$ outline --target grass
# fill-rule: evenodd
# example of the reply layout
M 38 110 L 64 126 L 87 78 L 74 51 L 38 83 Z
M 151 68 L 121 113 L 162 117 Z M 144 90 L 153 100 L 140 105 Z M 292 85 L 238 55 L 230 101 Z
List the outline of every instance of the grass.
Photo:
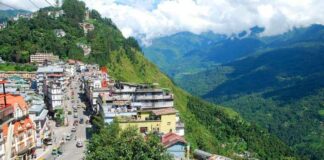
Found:
M 0 71 L 36 71 L 37 67 L 35 65 L 31 64 L 24 64 L 8 63 L 2 63 L 4 64 L 0 64 Z

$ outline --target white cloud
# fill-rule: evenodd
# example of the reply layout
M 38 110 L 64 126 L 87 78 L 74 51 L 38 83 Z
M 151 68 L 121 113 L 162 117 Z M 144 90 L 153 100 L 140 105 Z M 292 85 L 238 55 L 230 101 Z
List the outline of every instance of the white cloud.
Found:
M 50 5 L 44 0 L 1 0 L 1 2 L 7 5 L 16 9 L 21 9 L 25 10 L 34 11 L 38 10 L 40 8 L 45 7 Z M 1 4 L 0 4 L 0 9 L 13 9 Z M 47 0 L 50 4 L 54 5 L 56 1 L 57 0 Z
M 163 0 L 159 1 L 155 0 L 121 0 L 117 1 L 111 0 L 85 0 L 89 7 L 96 9 L 105 16 L 112 19 L 122 31 L 125 36 L 130 36 L 140 37 L 145 43 L 155 38 L 172 34 L 183 31 L 187 31 L 199 34 L 200 32 L 212 31 L 218 33 L 228 34 L 237 33 L 257 25 L 265 28 L 264 35 L 273 35 L 282 33 L 294 27 L 308 26 L 314 23 L 324 24 L 324 1 L 320 0 Z
M 228 34 L 237 33 L 257 25 L 261 27 L 265 27 L 264 35 L 273 35 L 282 33 L 294 27 L 298 27 L 307 26 L 315 23 L 324 24 L 324 1 L 320 0 L 84 0 L 88 7 L 98 10 L 103 16 L 111 18 L 121 30 L 125 36 L 134 36 L 140 38 L 145 42 L 149 42 L 155 38 L 172 34 L 183 31 L 187 31 L 199 34 L 200 32 L 212 31 L 216 33 Z M 25 9 L 32 8 L 32 5 L 26 0 L 2 0 L 2 1 Z M 40 6 L 46 6 L 45 0 L 32 0 Z M 54 0 L 49 1 L 54 3 Z

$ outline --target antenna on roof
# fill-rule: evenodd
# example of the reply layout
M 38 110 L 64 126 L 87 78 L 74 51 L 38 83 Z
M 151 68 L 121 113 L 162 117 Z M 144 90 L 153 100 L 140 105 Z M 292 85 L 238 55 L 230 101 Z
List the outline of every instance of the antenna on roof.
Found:
M 1 80 L 3 81 L 0 81 L 0 84 L 4 85 L 3 86 L 4 100 L 4 107 L 8 106 L 7 105 L 6 98 L 6 94 L 5 85 L 6 81 L 5 80 Z

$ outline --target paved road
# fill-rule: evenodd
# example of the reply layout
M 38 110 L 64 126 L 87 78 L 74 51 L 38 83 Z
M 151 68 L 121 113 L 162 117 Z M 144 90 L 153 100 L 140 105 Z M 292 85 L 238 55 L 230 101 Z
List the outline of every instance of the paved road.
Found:
M 78 93 L 80 93 L 80 81 L 77 80 L 79 76 L 75 76 L 77 77 L 71 81 L 71 85 L 70 86 L 65 93 L 68 98 L 67 100 L 64 100 L 63 105 L 66 112 L 67 121 L 69 124 L 68 126 L 56 127 L 55 127 L 53 122 L 52 126 L 53 130 L 52 131 L 56 140 L 53 144 L 55 147 L 55 145 L 59 145 L 60 141 L 62 141 L 62 137 L 64 139 L 64 143 L 61 148 L 62 148 L 63 154 L 58 157 L 52 156 L 50 151 L 44 156 L 46 160 L 79 160 L 83 158 L 85 154 L 84 153 L 85 149 L 86 131 L 87 124 L 83 123 L 78 125 L 77 128 L 76 132 L 71 132 L 73 125 L 74 120 L 78 120 L 78 122 L 81 117 L 85 120 L 89 119 L 88 118 L 84 113 L 83 108 L 79 107 L 77 112 L 78 114 L 78 118 L 74 118 L 74 112 L 70 115 L 67 114 L 67 111 L 73 111 L 73 107 L 81 106 L 84 105 L 80 98 Z M 82 141 L 82 142 L 84 146 L 79 148 L 77 147 L 76 146 L 77 141 Z M 65 138 L 67 134 L 72 134 L 72 139 L 68 141 L 69 140 L 65 140 Z M 73 92 L 74 94 L 71 93 Z

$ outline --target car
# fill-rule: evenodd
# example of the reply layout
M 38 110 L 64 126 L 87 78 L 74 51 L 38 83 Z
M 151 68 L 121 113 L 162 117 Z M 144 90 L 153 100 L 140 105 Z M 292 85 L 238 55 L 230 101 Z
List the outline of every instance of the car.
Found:
M 79 123 L 82 124 L 84 123 L 84 119 L 82 118 L 80 118 Z
M 76 145 L 78 148 L 83 147 L 83 145 L 82 141 L 77 141 Z
M 76 120 L 73 122 L 73 126 L 78 126 L 78 120 Z
M 71 132 L 76 132 L 76 127 L 72 127 Z
M 71 134 L 66 135 L 66 138 L 65 139 L 69 141 L 71 140 Z
M 78 118 L 78 113 L 74 113 L 74 118 Z
M 62 155 L 63 152 L 62 151 L 60 147 L 55 147 L 52 149 L 52 153 L 50 154 L 55 155 Z
M 52 139 L 48 138 L 45 138 L 43 141 L 44 144 L 47 145 L 52 145 Z

